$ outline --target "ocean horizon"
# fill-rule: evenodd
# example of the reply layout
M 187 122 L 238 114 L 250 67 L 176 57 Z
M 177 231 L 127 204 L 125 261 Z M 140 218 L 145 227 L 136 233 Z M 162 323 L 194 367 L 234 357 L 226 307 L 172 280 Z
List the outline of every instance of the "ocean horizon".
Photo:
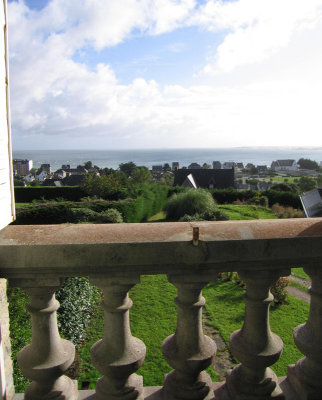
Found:
M 320 163 L 322 160 L 322 147 L 275 147 L 271 146 L 267 147 L 258 147 L 251 147 L 213 148 L 163 149 L 134 149 L 112 150 L 86 150 L 82 149 L 78 150 L 13 150 L 13 158 L 19 158 L 33 160 L 34 167 L 37 168 L 44 163 L 50 163 L 52 170 L 56 170 L 60 168 L 62 164 L 70 164 L 73 168 L 78 165 L 82 165 L 87 161 L 92 161 L 93 165 L 96 165 L 101 168 L 118 168 L 119 164 L 132 161 L 139 166 L 145 166 L 150 168 L 154 165 L 162 165 L 165 163 L 179 162 L 180 168 L 184 166 L 186 167 L 192 162 L 212 164 L 213 160 L 223 162 L 228 161 L 243 162 L 244 164 L 251 163 L 255 165 L 265 165 L 270 166 L 272 161 L 280 159 L 293 159 L 308 158 Z

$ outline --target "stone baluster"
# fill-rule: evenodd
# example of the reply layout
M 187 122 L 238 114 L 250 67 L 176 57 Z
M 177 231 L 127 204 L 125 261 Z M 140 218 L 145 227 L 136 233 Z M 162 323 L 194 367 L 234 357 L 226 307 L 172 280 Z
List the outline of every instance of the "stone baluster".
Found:
M 231 399 L 236 400 L 255 400 L 285 399 L 274 372 L 268 367 L 274 364 L 280 357 L 283 347 L 283 342 L 277 335 L 271 332 L 269 321 L 269 306 L 274 297 L 270 292 L 270 288 L 280 275 L 288 275 L 290 271 L 272 271 L 245 271 L 238 273 L 246 284 L 245 303 L 245 317 L 242 329 L 235 331 L 230 337 L 230 349 L 235 357 L 242 363 L 227 373 L 226 383 Z
M 182 276 L 168 276 L 169 280 L 178 290 L 178 295 L 175 299 L 178 308 L 176 333 L 165 339 L 162 345 L 162 351 L 165 358 L 169 365 L 175 369 L 165 376 L 164 386 L 163 390 L 165 399 L 192 399 L 197 400 L 213 398 L 212 382 L 208 374 L 204 371 L 212 362 L 216 352 L 216 346 L 213 340 L 209 337 L 203 334 L 202 325 L 202 308 L 205 304 L 205 300 L 201 292 L 207 281 L 211 281 L 213 277 L 208 277 L 192 276 L 186 277 Z
M 92 361 L 97 370 L 103 374 L 103 377 L 98 380 L 96 387 L 96 393 L 94 398 L 100 400 L 122 400 L 143 399 L 143 381 L 142 377 L 135 374 L 144 361 L 146 351 L 144 343 L 131 335 L 129 319 L 129 310 L 132 306 L 132 300 L 128 297 L 128 292 L 132 286 L 139 282 L 139 279 L 127 278 L 94 278 L 90 281 L 104 292 L 104 301 L 101 303 L 104 310 L 104 338 L 93 345 L 91 349 L 91 355 Z
M 288 379 L 297 393 L 301 400 L 318 400 L 322 399 L 322 272 L 321 268 L 308 267 L 303 270 L 310 276 L 312 283 L 309 291 L 311 295 L 310 310 L 308 319 L 306 323 L 299 326 L 294 329 L 293 334 L 295 343 L 299 350 L 306 356 L 297 362 L 295 365 L 289 366 L 288 373 Z
M 70 379 L 63 375 L 73 362 L 75 351 L 73 344 L 66 340 L 60 338 L 57 326 L 56 310 L 59 308 L 59 303 L 55 298 L 55 291 L 57 291 L 61 283 L 59 279 L 20 279 L 9 281 L 14 286 L 20 287 L 30 296 L 30 302 L 26 309 L 31 313 L 32 321 L 32 338 L 31 343 L 23 348 L 18 354 L 18 363 L 23 375 L 33 381 L 26 390 L 24 399 L 29 400 L 76 400 L 78 397 L 77 382 Z

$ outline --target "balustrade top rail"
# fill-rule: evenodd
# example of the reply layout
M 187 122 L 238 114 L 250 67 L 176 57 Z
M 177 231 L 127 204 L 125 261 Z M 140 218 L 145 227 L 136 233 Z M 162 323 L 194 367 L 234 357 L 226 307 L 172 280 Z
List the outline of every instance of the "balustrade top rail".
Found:
M 9 226 L 0 232 L 0 276 L 11 278 L 30 278 L 42 276 L 97 276 L 108 273 L 113 274 L 156 274 L 208 273 L 216 270 L 221 271 L 263 269 L 276 269 L 297 266 L 317 265 L 321 262 L 322 252 L 322 220 L 318 218 L 306 219 L 236 221 L 180 223 L 105 224 L 57 225 L 17 225 Z M 199 241 L 193 245 L 193 227 L 199 227 Z

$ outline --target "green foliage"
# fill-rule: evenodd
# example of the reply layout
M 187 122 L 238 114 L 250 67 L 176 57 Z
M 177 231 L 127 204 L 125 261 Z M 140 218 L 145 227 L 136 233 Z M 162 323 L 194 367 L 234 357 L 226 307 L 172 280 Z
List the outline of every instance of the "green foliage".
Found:
M 205 220 L 212 221 L 225 221 L 230 219 L 230 218 L 227 214 L 222 211 L 218 210 L 214 210 L 210 211 L 206 211 L 205 213 L 201 213 L 201 214 L 197 213 L 192 215 L 185 214 L 184 216 L 179 219 L 179 222 L 189 222 Z
M 244 320 L 245 304 L 243 297 L 242 297 L 244 290 L 240 287 L 229 281 L 226 282 L 220 281 L 215 284 L 211 283 L 203 290 L 203 294 L 206 299 L 206 309 L 211 318 L 211 323 L 220 333 L 227 345 L 229 342 L 229 336 L 236 330 L 241 328 Z M 289 296 L 286 305 L 281 307 L 271 307 L 270 318 L 272 331 L 278 335 L 283 339 L 284 345 L 283 353 L 279 361 L 271 367 L 276 372 L 278 376 L 285 376 L 288 365 L 296 363 L 303 356 L 294 344 L 293 335 L 293 329 L 304 322 L 307 318 L 309 310 L 309 305 L 302 301 Z
M 297 163 L 300 167 L 302 169 L 318 170 L 319 168 L 318 164 L 317 162 L 310 159 L 300 158 Z
M 106 223 L 122 223 L 123 221 L 123 219 L 121 213 L 117 210 L 112 208 L 98 214 L 97 218 L 96 216 L 96 220 L 97 222 Z
M 307 176 L 302 176 L 299 180 L 298 185 L 301 192 L 304 192 L 309 191 L 315 188 L 316 188 L 317 184 L 316 180 L 314 178 Z
M 69 208 L 67 212 L 68 223 L 69 222 L 75 223 L 82 222 L 92 222 L 96 221 L 96 220 L 98 213 L 88 208 Z
M 272 206 L 272 210 L 277 217 L 280 218 L 303 218 L 304 216 L 303 210 L 295 209 L 292 207 L 286 207 L 282 206 L 277 203 Z
M 131 177 L 131 182 L 135 184 L 144 184 L 151 183 L 152 179 L 152 177 L 151 173 L 149 169 L 143 166 L 142 167 L 138 167 L 133 170 Z
M 226 214 L 228 215 L 231 220 L 244 220 L 265 219 L 273 219 L 277 217 L 274 214 L 270 209 L 259 206 L 251 205 L 237 205 L 233 204 L 231 205 L 219 205 L 218 208 Z
M 202 214 L 206 212 L 211 212 L 215 210 L 216 204 L 214 200 L 209 191 L 201 189 L 196 190 L 192 189 L 190 191 L 176 195 L 175 193 L 167 202 L 165 208 L 167 215 L 167 219 L 171 219 L 178 220 L 186 214 L 191 215 L 198 214 Z
M 123 179 L 123 175 L 118 171 L 112 171 L 114 172 L 107 175 L 97 176 L 91 174 L 86 176 L 85 180 L 82 186 L 85 193 L 90 196 L 97 196 L 104 199 L 114 200 L 126 197 L 126 192 Z
M 285 304 L 287 297 L 287 292 L 286 290 L 289 283 L 289 279 L 286 277 L 281 277 L 272 285 L 271 290 L 272 295 L 273 293 L 274 299 L 274 303 L 279 306 L 283 304 Z
M 47 200 L 53 200 L 58 198 L 62 198 L 66 200 L 73 201 L 79 201 L 82 197 L 86 196 L 86 194 L 81 187 L 77 186 L 51 187 L 16 187 L 14 191 L 15 197 L 15 201 L 18 203 L 26 203 L 31 202 L 35 200 L 43 198 Z
M 58 203 L 54 205 L 53 204 L 42 206 L 44 205 L 34 205 L 27 208 L 18 208 L 16 211 L 16 219 L 13 224 L 23 225 L 34 224 L 59 224 L 69 222 L 68 213 L 68 206 L 65 204 Z
M 293 275 L 302 279 L 304 279 L 309 281 L 312 279 L 304 272 L 303 268 L 292 268 L 292 275 Z
M 127 177 L 130 177 L 135 169 L 136 168 L 136 164 L 133 162 L 132 161 L 125 163 L 121 163 L 119 166 L 119 170 L 124 173 Z
M 60 307 L 58 310 L 58 325 L 60 330 L 60 334 L 66 339 L 71 341 L 75 346 L 83 339 L 87 325 L 90 319 L 93 305 L 99 295 L 99 292 L 97 288 L 89 284 L 88 279 L 84 278 L 73 277 L 65 279 L 64 283 L 57 293 L 56 298 L 60 303 Z
M 297 193 L 299 189 L 297 185 L 296 184 L 292 184 L 278 183 L 273 185 L 272 184 L 271 190 L 280 191 L 289 192 L 293 192 Z
M 318 187 L 322 187 L 322 174 L 319 174 L 317 177 L 317 185 Z
M 178 222 L 187 222 L 200 221 L 204 220 L 202 216 L 199 214 L 197 213 L 192 215 L 186 214 L 178 220 L 180 221 Z
M 292 192 L 285 192 L 272 190 L 268 190 L 260 192 L 252 190 L 240 191 L 235 190 L 237 189 L 215 189 L 210 191 L 218 204 L 231 204 L 238 200 L 244 202 L 254 197 L 258 193 L 268 198 L 269 207 L 276 203 L 286 206 L 291 206 L 295 208 L 301 208 L 301 202 L 298 195 Z
M 14 288 L 9 286 L 7 290 L 7 294 L 9 305 L 10 335 L 12 357 L 14 374 L 13 372 L 15 389 L 17 393 L 22 393 L 29 384 L 29 380 L 23 376 L 17 362 L 17 354 L 25 345 L 31 342 L 31 320 L 30 313 L 26 310 L 26 306 L 28 303 L 28 297 L 20 288 Z
M 169 163 L 165 163 L 163 166 L 163 170 L 164 172 L 168 172 L 171 171 L 171 167 L 170 167 Z
M 262 192 L 256 192 L 256 194 L 245 203 L 250 204 L 258 205 L 264 207 L 268 207 L 269 202 L 267 196 L 264 196 L 260 193 Z
M 152 185 L 142 185 L 138 188 L 133 187 L 131 192 L 135 199 L 129 199 L 114 201 L 95 200 L 87 199 L 83 202 L 71 203 L 61 203 L 39 204 L 25 208 L 18 208 L 16 221 L 13 224 L 57 224 L 62 223 L 93 222 L 102 223 L 107 222 L 120 221 L 120 216 L 116 217 L 115 211 L 113 217 L 110 215 L 100 214 L 110 209 L 114 209 L 118 211 L 126 222 L 139 222 L 147 220 L 149 217 L 154 215 L 162 209 L 167 198 L 169 188 L 164 185 L 150 184 Z

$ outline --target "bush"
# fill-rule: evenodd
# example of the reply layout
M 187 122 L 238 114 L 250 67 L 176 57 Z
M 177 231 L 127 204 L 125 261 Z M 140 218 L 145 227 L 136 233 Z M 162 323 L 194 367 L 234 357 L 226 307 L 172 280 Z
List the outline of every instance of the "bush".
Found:
M 274 303 L 277 305 L 281 305 L 285 303 L 286 302 L 287 294 L 286 288 L 287 288 L 289 281 L 290 280 L 286 277 L 280 277 L 271 288 L 271 293 L 273 294 L 274 298 Z
M 188 215 L 201 214 L 208 212 L 215 211 L 216 204 L 214 200 L 209 191 L 201 189 L 196 190 L 192 189 L 184 193 L 178 194 L 174 194 L 167 202 L 165 208 L 167 215 L 167 219 L 173 219 L 178 220 L 186 214 Z
M 178 222 L 187 222 L 200 221 L 204 220 L 200 214 L 196 213 L 197 214 L 191 215 L 186 214 L 178 220 L 180 221 Z
M 65 186 L 63 187 L 15 187 L 14 191 L 15 197 L 15 201 L 19 203 L 26 203 L 31 202 L 34 200 L 46 199 L 47 200 L 53 200 L 58 198 L 62 198 L 66 200 L 73 201 L 79 201 L 83 197 L 87 195 L 80 186 Z
M 216 189 L 211 191 L 213 197 L 218 204 L 231 204 L 237 201 L 244 202 L 254 197 L 258 192 L 262 196 L 266 196 L 268 199 L 269 207 L 272 207 L 273 204 L 278 203 L 285 206 L 291 206 L 295 208 L 301 208 L 301 202 L 297 193 L 291 192 L 287 192 L 272 190 L 268 190 L 260 192 L 251 190 L 239 191 L 235 189 Z
M 267 208 L 269 203 L 268 198 L 267 196 L 262 196 L 260 192 L 257 192 L 254 197 L 253 197 L 246 201 L 246 204 L 258 205 Z
M 88 208 L 69 208 L 67 214 L 68 218 L 68 222 L 76 223 L 81 222 L 92 222 L 96 221 L 98 213 Z
M 122 223 L 123 221 L 123 219 L 121 213 L 117 210 L 112 208 L 97 214 L 96 218 L 96 222 L 105 223 Z
M 71 341 L 75 345 L 79 344 L 83 337 L 88 323 L 90 319 L 93 304 L 99 295 L 99 290 L 90 284 L 87 278 L 74 278 L 66 278 L 62 286 L 56 294 L 56 298 L 60 303 L 60 307 L 58 310 L 58 325 L 61 335 L 66 339 Z
M 227 214 L 222 211 L 218 210 L 214 210 L 212 211 L 206 211 L 206 212 L 202 214 L 202 216 L 204 220 L 215 221 L 222 221 L 229 220 L 230 218 Z
M 303 210 L 295 209 L 292 207 L 284 207 L 277 203 L 272 206 L 272 210 L 275 215 L 279 218 L 303 218 L 304 216 Z

